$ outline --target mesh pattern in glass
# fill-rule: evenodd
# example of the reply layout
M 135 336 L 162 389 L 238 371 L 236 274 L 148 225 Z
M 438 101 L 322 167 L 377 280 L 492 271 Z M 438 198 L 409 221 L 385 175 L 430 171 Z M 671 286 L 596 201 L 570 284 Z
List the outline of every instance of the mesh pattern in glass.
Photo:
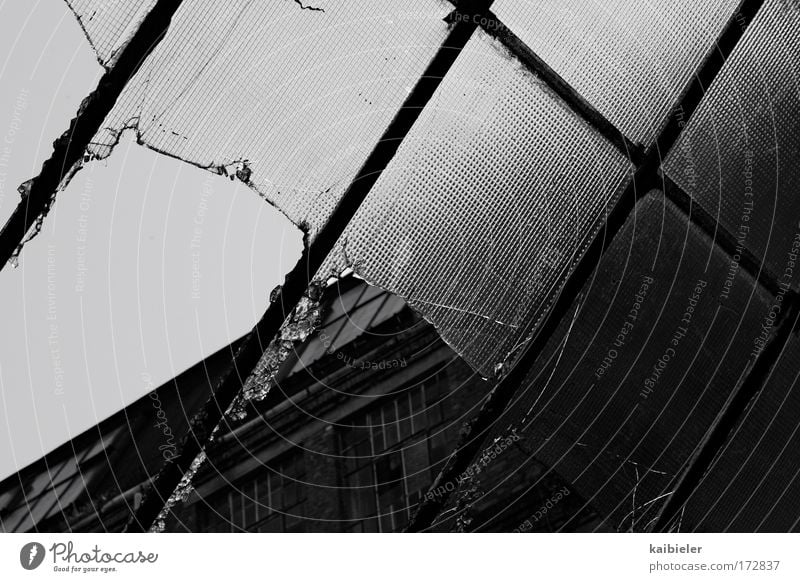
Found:
M 76 16 L 95 52 L 100 63 L 106 65 L 113 55 L 135 31 L 141 20 L 155 4 L 157 0 L 118 0 L 114 1 L 104 0 L 64 0 Z
M 540 81 L 481 30 L 476 32 L 346 231 L 328 266 L 332 271 L 350 265 L 366 279 L 397 294 L 434 323 L 442 337 L 483 374 L 488 375 L 529 336 L 598 227 L 609 203 L 629 179 L 631 165 L 618 151 L 583 122 Z
M 534 3 L 529 0 L 498 0 L 493 7 L 500 20 L 629 138 L 633 141 L 648 144 L 654 139 L 683 88 L 712 46 L 737 4 L 737 0 L 650 2 L 633 2 L 626 0 L 548 0 Z
M 800 7 L 795 3 L 774 0 L 766 2 L 712 86 L 665 163 L 666 173 L 726 229 L 736 240 L 738 245 L 751 251 L 783 285 L 797 288 L 800 281 L 795 263 L 800 246 L 800 139 L 800 39 Z
M 382 135 L 447 34 L 447 5 L 436 0 L 381 0 L 372 2 L 369 11 L 354 3 L 320 2 L 324 12 L 303 9 L 293 1 L 261 2 L 216 0 L 207 2 L 185 2 L 177 12 L 167 34 L 128 85 L 89 149 L 97 158 L 107 156 L 124 128 L 136 129 L 140 141 L 151 148 L 248 183 L 296 223 L 319 228 Z

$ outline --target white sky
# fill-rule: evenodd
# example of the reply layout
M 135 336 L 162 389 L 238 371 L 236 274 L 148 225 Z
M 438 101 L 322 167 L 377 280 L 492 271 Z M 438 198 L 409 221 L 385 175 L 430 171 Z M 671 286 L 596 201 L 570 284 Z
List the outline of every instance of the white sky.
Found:
M 301 254 L 301 234 L 279 212 L 242 185 L 150 151 L 126 139 L 108 160 L 87 165 L 60 196 L 40 235 L 24 248 L 19 268 L 4 267 L 0 276 L 0 480 L 126 405 L 249 330 L 267 306 L 269 293 Z M 16 185 L 38 173 L 41 163 L 50 155 L 52 142 L 68 125 L 82 98 L 92 90 L 102 71 L 78 25 L 63 1 L 0 1 L 0 222 L 4 223 L 19 200 Z

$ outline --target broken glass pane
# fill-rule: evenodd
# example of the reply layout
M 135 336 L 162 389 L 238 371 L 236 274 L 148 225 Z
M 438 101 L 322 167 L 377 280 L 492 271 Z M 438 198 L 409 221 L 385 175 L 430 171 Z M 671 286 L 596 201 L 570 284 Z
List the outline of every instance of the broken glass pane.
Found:
M 218 0 L 207 2 L 183 2 L 164 38 L 126 88 L 90 148 L 91 155 L 106 158 L 126 127 L 135 130 L 140 141 L 148 147 L 249 184 L 296 223 L 314 232 L 324 221 L 384 132 L 446 36 L 448 28 L 443 19 L 453 7 L 437 0 L 380 0 L 371 3 L 369 12 L 357 3 L 319 1 L 311 11 L 290 0 L 268 2 Z
M 349 266 L 371 282 L 398 294 L 435 324 L 442 336 L 477 369 L 487 376 L 525 341 L 560 289 L 567 275 L 600 225 L 606 209 L 629 178 L 631 165 L 619 152 L 582 121 L 540 81 L 486 34 L 477 30 L 346 231 L 327 266 L 332 273 Z
M 126 405 L 250 330 L 268 305 L 268 290 L 282 280 L 286 268 L 298 260 L 303 245 L 300 233 L 285 218 L 243 186 L 140 147 L 128 139 L 104 162 L 87 165 L 60 194 L 53 220 L 26 249 L 28 259 L 21 268 L 0 271 L 1 368 L 0 385 L 5 392 L 0 415 L 8 413 L 6 426 L 15 439 L 0 449 L 0 478 L 24 465 Z M 263 249 L 281 249 L 281 256 L 265 259 Z M 32 390 L 12 390 L 12 386 L 31 386 Z
M 630 139 L 646 145 L 653 141 L 681 91 L 708 52 L 737 5 L 739 0 L 649 2 L 631 2 L 624 0 L 601 0 L 589 2 L 578 0 L 531 2 L 527 0 L 499 0 L 492 6 L 501 21 Z
M 800 282 L 795 264 L 800 246 L 800 198 L 800 117 L 796 114 L 800 107 L 800 10 L 797 5 L 776 0 L 766 2 L 711 88 L 668 157 L 664 167 L 668 175 L 709 214 L 718 219 L 722 225 L 736 240 L 737 248 L 750 250 L 781 285 L 797 287 Z

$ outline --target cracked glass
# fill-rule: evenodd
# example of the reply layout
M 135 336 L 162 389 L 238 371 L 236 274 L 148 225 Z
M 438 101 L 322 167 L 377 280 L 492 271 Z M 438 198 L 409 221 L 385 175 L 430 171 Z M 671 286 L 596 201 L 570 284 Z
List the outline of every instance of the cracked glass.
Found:
M 708 437 L 709 431 L 757 357 L 753 342 L 775 298 L 748 275 L 740 270 L 728 299 L 721 299 L 730 259 L 707 235 L 693 228 L 687 216 L 655 190 L 638 203 L 540 353 L 511 404 L 495 422 L 485 442 L 492 443 L 516 433 L 526 458 L 514 464 L 513 470 L 493 465 L 494 477 L 481 475 L 481 484 L 525 474 L 534 458 L 548 466 L 548 471 L 566 479 L 589 506 L 602 516 L 603 527 L 615 531 L 647 531 L 655 522 L 674 485 Z M 441 513 L 442 527 L 451 526 L 452 514 Z

